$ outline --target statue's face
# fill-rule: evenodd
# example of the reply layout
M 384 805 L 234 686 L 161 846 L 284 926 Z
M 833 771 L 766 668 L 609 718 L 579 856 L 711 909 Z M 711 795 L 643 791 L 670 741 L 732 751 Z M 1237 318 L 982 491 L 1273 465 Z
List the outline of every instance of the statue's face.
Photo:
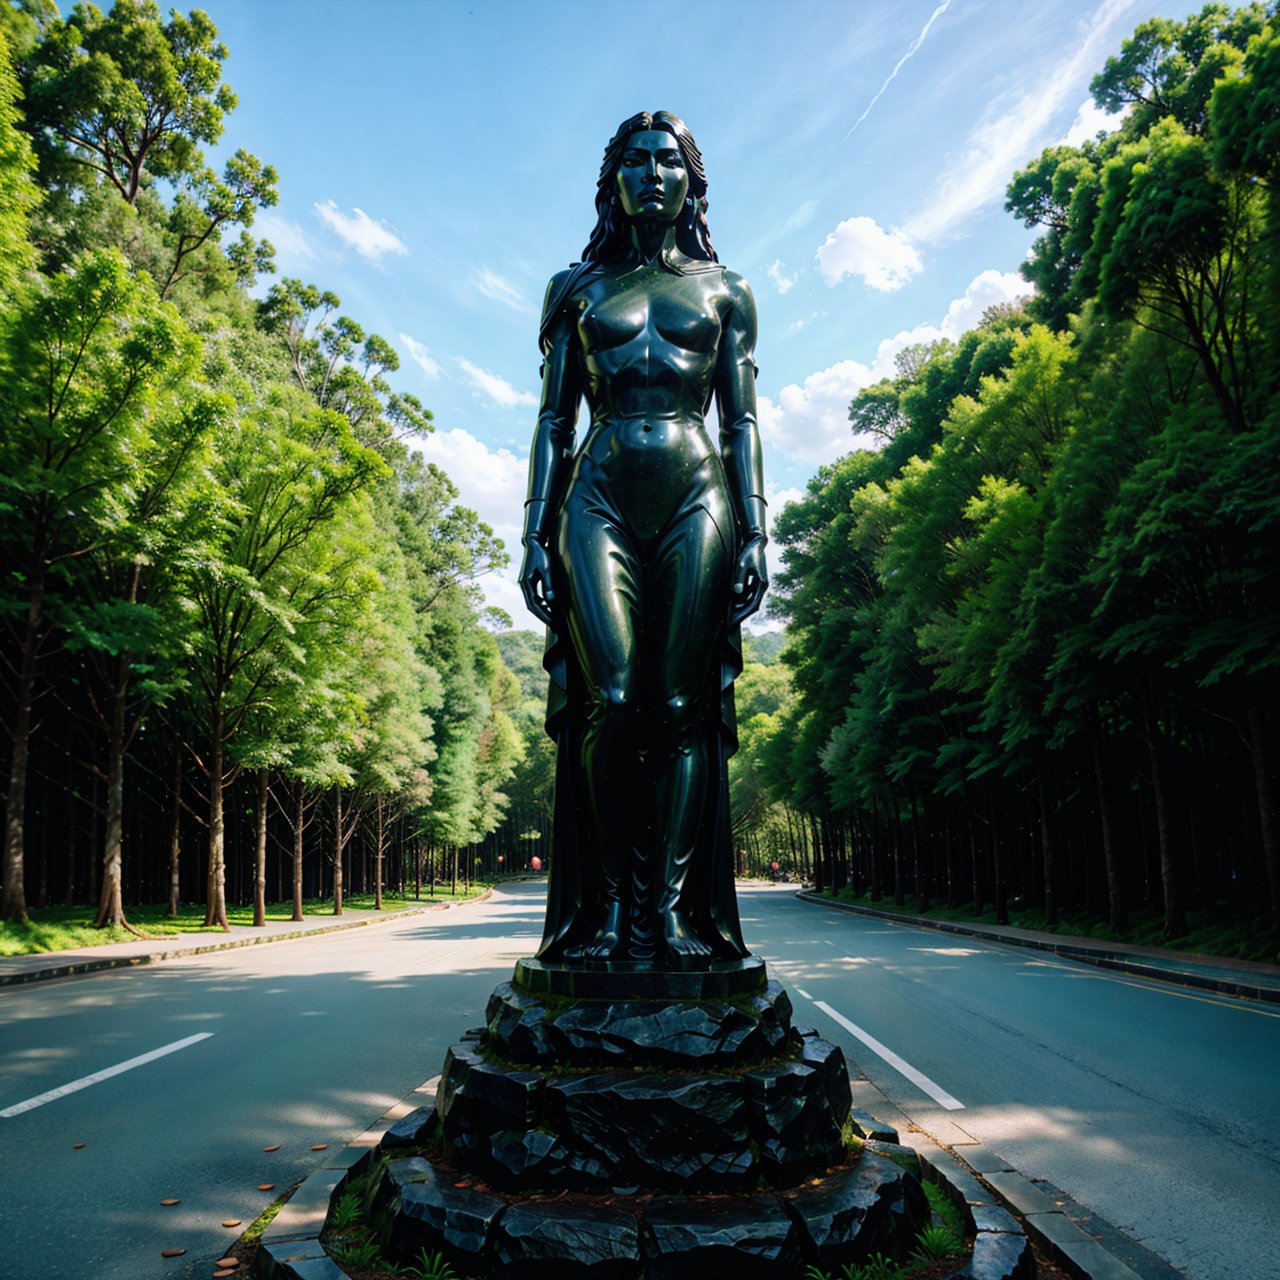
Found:
M 622 154 L 616 178 L 619 201 L 627 219 L 673 222 L 680 213 L 689 189 L 689 177 L 675 137 L 666 131 L 650 130 L 635 132 L 628 140 Z

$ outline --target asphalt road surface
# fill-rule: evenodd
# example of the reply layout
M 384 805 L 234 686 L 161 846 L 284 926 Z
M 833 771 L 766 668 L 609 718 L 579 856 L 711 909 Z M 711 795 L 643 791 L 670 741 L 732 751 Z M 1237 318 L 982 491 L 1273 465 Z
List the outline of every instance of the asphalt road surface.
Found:
M 325 1159 L 313 1144 L 343 1145 L 440 1068 L 447 1045 L 481 1020 L 487 995 L 537 943 L 543 910 L 540 884 L 507 888 L 492 900 L 337 934 L 172 961 L 150 967 L 0 991 L 0 1200 L 11 1228 L 0 1252 L 0 1276 L 37 1280 L 169 1280 L 210 1275 L 211 1264 L 272 1199 Z M 1248 1002 L 1195 995 L 1017 949 L 953 939 L 799 903 L 783 888 L 749 887 L 739 891 L 747 941 L 790 990 L 798 1023 L 814 1025 L 926 1132 L 956 1124 L 1032 1177 L 1047 1179 L 1197 1280 L 1252 1280 L 1274 1274 L 1280 1171 L 1273 1144 L 1280 1127 L 1280 1021 L 1274 1011 Z M 162 1260 L 165 1248 L 186 1248 L 180 1259 Z

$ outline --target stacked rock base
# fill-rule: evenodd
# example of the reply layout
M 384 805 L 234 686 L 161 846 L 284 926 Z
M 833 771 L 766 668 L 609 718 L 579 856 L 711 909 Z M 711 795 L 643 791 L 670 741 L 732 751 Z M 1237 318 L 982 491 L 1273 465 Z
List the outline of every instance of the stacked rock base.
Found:
M 916 1175 L 867 1150 L 851 1161 L 843 1139 L 852 1096 L 843 1053 L 812 1030 L 792 1027 L 790 999 L 756 959 L 700 973 L 589 973 L 524 961 L 490 999 L 486 1025 L 448 1051 L 429 1133 L 431 1152 L 388 1161 L 370 1196 L 371 1210 L 397 1260 L 416 1261 L 422 1249 L 443 1255 L 459 1272 L 501 1280 L 583 1277 L 665 1280 L 712 1276 L 795 1278 L 809 1263 L 834 1272 L 879 1252 L 902 1258 L 930 1214 Z

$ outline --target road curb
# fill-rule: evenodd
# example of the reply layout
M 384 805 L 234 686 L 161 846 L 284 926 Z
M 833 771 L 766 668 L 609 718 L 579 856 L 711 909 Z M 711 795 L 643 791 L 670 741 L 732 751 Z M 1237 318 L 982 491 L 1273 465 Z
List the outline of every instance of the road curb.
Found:
M 419 905 L 382 915 L 304 930 L 251 937 L 126 957 L 106 957 L 68 963 L 22 973 L 0 974 L 0 988 L 34 983 L 66 977 L 145 965 L 174 959 L 318 936 L 389 922 L 436 910 L 485 901 L 493 893 L 491 888 L 462 903 L 449 902 Z
M 1075 944 L 1055 943 L 1035 938 L 1022 938 L 996 933 L 981 926 L 901 914 L 834 900 L 816 894 L 800 891 L 795 896 L 802 901 L 896 924 L 930 929 L 939 932 L 1042 951 L 1136 977 L 1274 1004 L 1280 1004 L 1280 988 L 1250 982 L 1242 977 L 1219 977 L 1143 963 L 1141 959 L 1101 948 L 1083 947 Z

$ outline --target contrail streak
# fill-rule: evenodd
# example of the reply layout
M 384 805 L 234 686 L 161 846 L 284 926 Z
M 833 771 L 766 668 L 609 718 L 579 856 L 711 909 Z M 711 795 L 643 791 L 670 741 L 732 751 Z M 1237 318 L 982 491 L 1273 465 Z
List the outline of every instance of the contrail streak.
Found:
M 927 21 L 923 28 L 893 69 L 862 114 L 841 141 L 846 141 L 867 117 L 895 78 L 905 63 L 918 51 L 935 22 L 950 6 L 951 0 L 942 0 Z

